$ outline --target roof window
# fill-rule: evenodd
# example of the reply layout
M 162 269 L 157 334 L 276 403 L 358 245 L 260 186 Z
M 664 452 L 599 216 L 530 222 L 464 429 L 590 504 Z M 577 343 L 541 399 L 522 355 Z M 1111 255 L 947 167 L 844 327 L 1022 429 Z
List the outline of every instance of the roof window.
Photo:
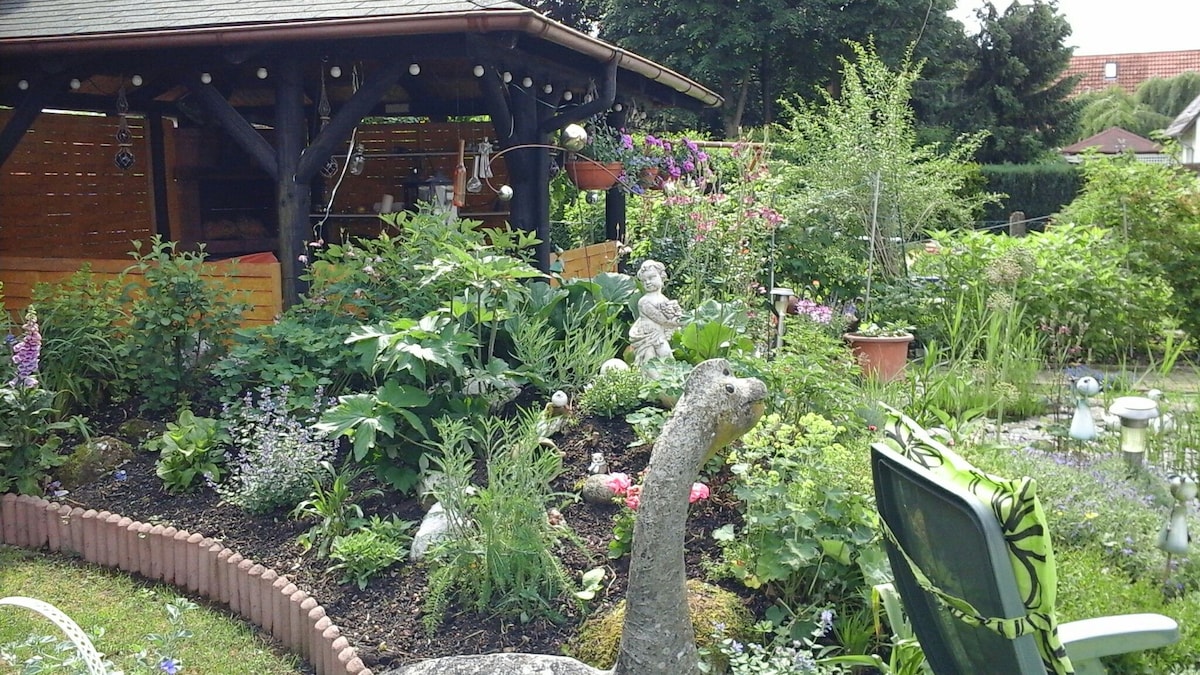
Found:
M 1104 78 L 1110 80 L 1115 80 L 1118 75 L 1118 64 L 1114 61 L 1109 61 L 1104 63 Z

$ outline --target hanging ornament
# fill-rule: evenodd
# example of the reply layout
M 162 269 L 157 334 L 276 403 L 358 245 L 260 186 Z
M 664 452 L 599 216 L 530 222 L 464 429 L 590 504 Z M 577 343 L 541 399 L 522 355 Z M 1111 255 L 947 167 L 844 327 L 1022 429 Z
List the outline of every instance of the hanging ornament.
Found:
M 322 67 L 321 74 L 321 92 L 317 110 L 320 120 L 320 127 L 322 131 L 329 123 L 331 116 L 331 106 L 327 95 L 324 69 Z M 330 156 L 319 172 L 326 178 L 331 178 L 336 175 L 339 168 L 339 165 L 335 157 Z
M 365 150 L 363 144 L 357 144 L 348 162 L 348 171 L 353 175 L 361 175 L 365 167 Z
M 115 135 L 119 148 L 113 159 L 114 165 L 123 170 L 127 170 L 133 166 L 136 161 L 131 149 L 133 138 L 127 123 L 127 117 L 129 110 L 129 105 L 127 100 L 124 86 L 122 85 L 118 92 L 116 106 L 119 120 L 117 131 Z

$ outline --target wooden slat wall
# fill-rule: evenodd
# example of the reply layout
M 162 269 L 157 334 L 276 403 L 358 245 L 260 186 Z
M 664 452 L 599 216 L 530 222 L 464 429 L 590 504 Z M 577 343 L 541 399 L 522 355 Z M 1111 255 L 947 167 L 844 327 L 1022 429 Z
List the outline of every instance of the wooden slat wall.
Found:
M 65 279 L 88 263 L 98 282 L 116 278 L 130 266 L 130 261 L 105 259 L 30 258 L 20 257 L 0 257 L 0 281 L 3 285 L 2 292 L 5 307 L 15 320 L 30 303 L 33 287 L 40 282 L 52 283 Z M 212 271 L 205 278 L 222 281 L 227 273 L 237 294 L 245 294 L 235 299 L 251 303 L 251 308 L 244 316 L 243 326 L 270 324 L 282 310 L 282 298 L 280 290 L 280 266 L 278 262 L 262 263 L 235 262 L 231 260 L 204 264 Z
M 121 171 L 111 162 L 118 148 L 114 137 L 118 124 L 116 116 L 104 117 L 42 113 L 0 171 L 0 255 L 80 258 L 118 258 L 129 253 L 133 239 L 148 239 L 153 231 L 153 208 L 148 168 L 150 160 L 143 119 L 128 118 L 136 162 L 129 171 Z M 0 124 L 7 123 L 11 111 L 0 110 Z
M 606 241 L 580 248 L 567 250 L 553 258 L 562 261 L 563 267 L 561 274 L 564 279 L 579 278 L 590 278 L 603 272 L 616 272 L 619 249 L 619 242 L 613 241 Z

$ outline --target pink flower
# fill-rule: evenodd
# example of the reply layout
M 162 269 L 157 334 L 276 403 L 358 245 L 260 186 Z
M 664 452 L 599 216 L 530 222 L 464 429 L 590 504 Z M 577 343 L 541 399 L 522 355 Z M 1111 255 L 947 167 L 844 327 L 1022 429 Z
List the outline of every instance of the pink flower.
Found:
M 699 500 L 707 499 L 710 495 L 710 490 L 708 486 L 702 483 L 696 482 L 691 487 L 689 498 L 689 503 L 693 503 Z
M 630 486 L 628 490 L 625 502 L 625 505 L 632 510 L 637 510 L 640 503 L 640 496 L 641 486 Z
M 622 473 L 611 473 L 606 484 L 609 489 L 617 496 L 624 495 L 630 488 L 632 484 L 630 477 L 626 474 Z

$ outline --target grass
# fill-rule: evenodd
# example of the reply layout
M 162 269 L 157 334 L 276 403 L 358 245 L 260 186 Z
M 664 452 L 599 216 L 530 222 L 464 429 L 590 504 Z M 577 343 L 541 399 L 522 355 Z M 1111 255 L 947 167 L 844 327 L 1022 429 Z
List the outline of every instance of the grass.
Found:
M 173 632 L 164 605 L 179 594 L 172 586 L 143 582 L 123 574 L 66 558 L 0 546 L 0 597 L 25 596 L 49 602 L 72 618 L 92 639 L 95 647 L 118 667 L 130 674 L 140 672 L 133 655 L 149 645 L 146 636 Z M 180 640 L 176 655 L 183 663 L 180 673 L 203 675 L 295 675 L 302 672 L 297 657 L 280 654 L 246 623 L 204 605 L 183 614 L 183 625 L 195 636 Z M 63 640 L 63 634 L 45 617 L 23 608 L 2 606 L 0 610 L 0 646 L 21 642 L 31 635 L 46 635 Z M 19 672 L 0 659 L 0 675 Z M 97 639 L 95 627 L 103 627 L 104 635 Z

